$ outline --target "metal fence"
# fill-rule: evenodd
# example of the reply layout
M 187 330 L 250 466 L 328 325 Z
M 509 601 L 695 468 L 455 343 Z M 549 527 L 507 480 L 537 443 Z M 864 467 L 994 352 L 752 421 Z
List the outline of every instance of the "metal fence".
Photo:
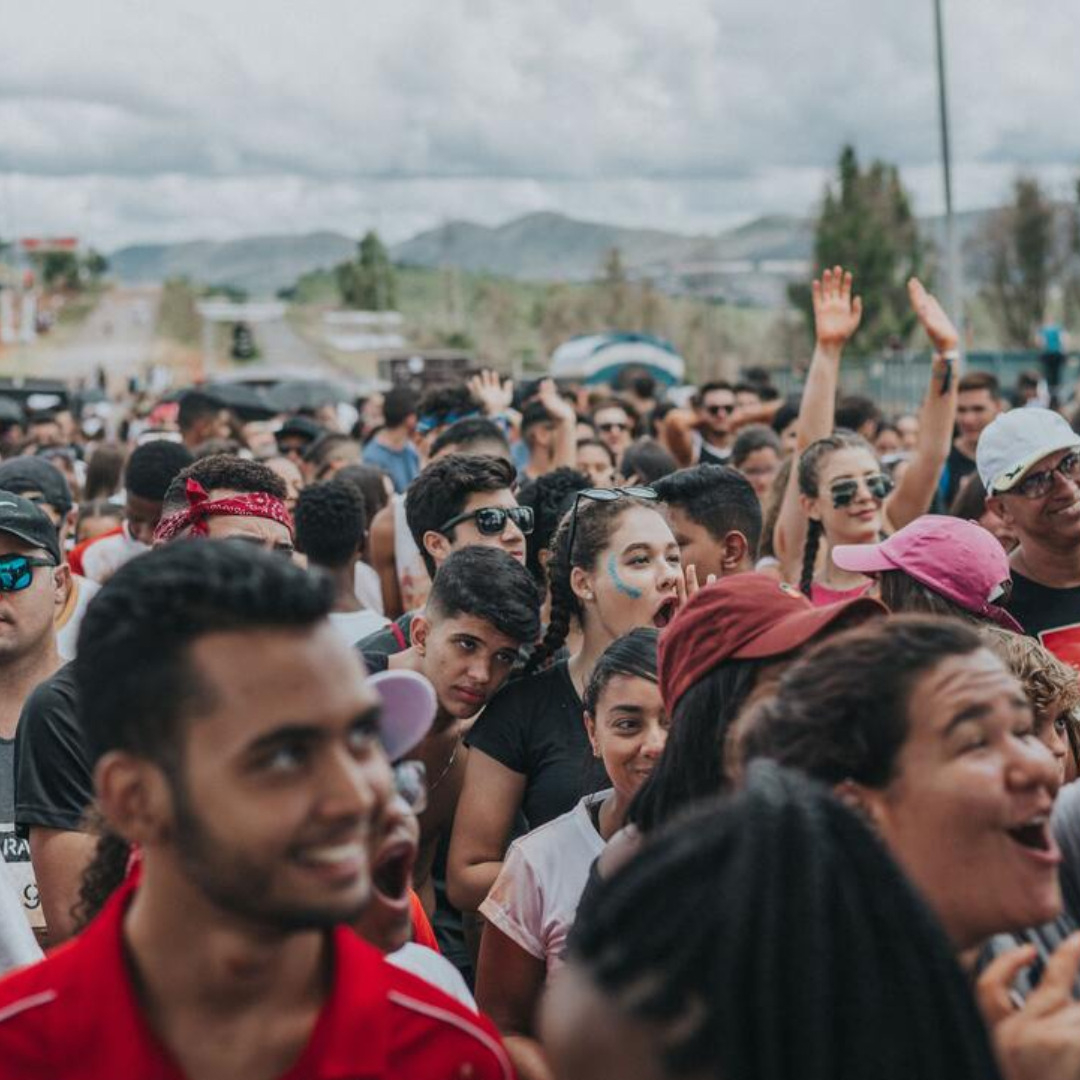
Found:
M 905 352 L 884 357 L 854 359 L 846 358 L 841 365 L 840 380 L 841 393 L 845 395 L 859 395 L 871 398 L 886 412 L 899 413 L 915 410 L 922 402 L 929 381 L 930 353 Z M 1034 351 L 1013 351 L 1009 352 L 974 352 L 967 354 L 965 371 L 992 371 L 1006 394 L 1015 386 L 1019 373 L 1026 371 L 1042 372 L 1039 353 Z M 772 373 L 772 381 L 783 394 L 800 394 L 806 374 L 783 369 Z M 1080 377 L 1080 353 L 1069 354 L 1061 373 L 1061 386 L 1067 396 Z

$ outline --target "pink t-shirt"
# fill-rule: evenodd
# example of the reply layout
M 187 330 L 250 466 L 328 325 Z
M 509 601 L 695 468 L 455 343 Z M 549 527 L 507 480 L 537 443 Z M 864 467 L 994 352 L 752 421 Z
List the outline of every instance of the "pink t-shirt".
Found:
M 818 607 L 853 599 L 866 595 L 872 587 L 873 583 L 869 582 L 853 589 L 841 590 L 835 590 L 814 582 L 811 587 L 811 601 L 814 606 Z

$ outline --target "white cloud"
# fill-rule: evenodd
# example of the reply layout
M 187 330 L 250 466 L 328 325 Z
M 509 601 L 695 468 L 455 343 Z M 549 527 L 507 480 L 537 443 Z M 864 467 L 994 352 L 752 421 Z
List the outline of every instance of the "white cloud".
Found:
M 901 165 L 923 211 L 941 207 L 931 4 L 875 5 L 859 0 L 758 0 L 600 0 L 589 6 L 558 0 L 520 4 L 482 0 L 316 0 L 302 9 L 243 0 L 179 0 L 167 6 L 56 0 L 22 5 L 6 15 L 0 45 L 0 230 L 81 232 L 108 246 L 131 240 L 333 228 L 355 233 L 374 223 L 395 238 L 453 216 L 493 222 L 532 209 L 550 209 L 656 227 L 711 231 L 760 212 L 805 212 L 820 194 L 822 180 L 844 141 Z M 1060 185 L 1080 160 L 1080 133 L 1070 113 L 1080 94 L 1080 66 L 1074 65 L 1075 12 L 1068 0 L 1021 6 L 1000 0 L 950 0 L 946 7 L 959 204 L 984 205 L 1000 198 L 1018 167 L 1035 168 Z

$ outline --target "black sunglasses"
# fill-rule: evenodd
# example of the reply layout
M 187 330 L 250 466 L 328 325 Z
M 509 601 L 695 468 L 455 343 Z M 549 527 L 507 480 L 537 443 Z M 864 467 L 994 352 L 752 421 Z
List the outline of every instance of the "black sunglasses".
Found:
M 598 430 L 603 432 L 624 431 L 629 430 L 629 425 L 621 422 L 610 422 L 597 425 Z
M 531 507 L 524 506 L 506 507 L 486 507 L 457 515 L 441 525 L 437 531 L 446 535 L 456 526 L 468 520 L 473 520 L 480 534 L 486 536 L 498 536 L 505 530 L 508 519 L 526 536 L 534 531 L 534 513 Z
M 0 556 L 0 592 L 15 592 L 22 591 L 29 587 L 33 579 L 33 569 L 40 567 L 55 567 L 55 563 L 50 559 L 46 559 L 21 555 Z
M 567 548 L 568 558 L 572 558 L 573 547 L 576 534 L 579 507 L 582 499 L 587 499 L 599 502 L 608 502 L 616 500 L 622 497 L 628 497 L 651 501 L 656 501 L 659 497 L 657 493 L 652 487 L 636 486 L 609 488 L 590 488 L 581 490 L 576 493 L 571 512 L 571 520 Z
M 705 407 L 705 411 L 712 416 L 719 416 L 722 412 L 732 416 L 738 407 L 734 404 L 726 404 L 724 405 L 713 405 Z
M 855 479 L 844 479 L 831 486 L 830 493 L 834 508 L 838 509 L 850 505 L 857 496 L 860 482 Z M 865 478 L 865 484 L 871 496 L 879 500 L 884 500 L 893 489 L 894 485 L 890 477 L 882 473 L 878 473 Z

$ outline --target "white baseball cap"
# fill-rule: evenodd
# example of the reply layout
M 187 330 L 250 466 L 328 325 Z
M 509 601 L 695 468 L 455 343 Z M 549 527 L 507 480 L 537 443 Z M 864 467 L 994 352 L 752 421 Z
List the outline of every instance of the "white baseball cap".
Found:
M 383 672 L 368 677 L 368 685 L 374 688 L 382 700 L 382 711 L 379 734 L 388 758 L 394 763 L 421 741 L 431 728 L 437 709 L 437 695 L 431 683 L 419 673 L 405 670 Z
M 981 433 L 976 450 L 977 471 L 988 494 L 1007 492 L 1014 488 L 1041 459 L 1063 449 L 1080 448 L 1080 437 L 1060 414 L 1052 410 L 1038 407 L 1025 407 L 1011 410 L 996 417 Z

